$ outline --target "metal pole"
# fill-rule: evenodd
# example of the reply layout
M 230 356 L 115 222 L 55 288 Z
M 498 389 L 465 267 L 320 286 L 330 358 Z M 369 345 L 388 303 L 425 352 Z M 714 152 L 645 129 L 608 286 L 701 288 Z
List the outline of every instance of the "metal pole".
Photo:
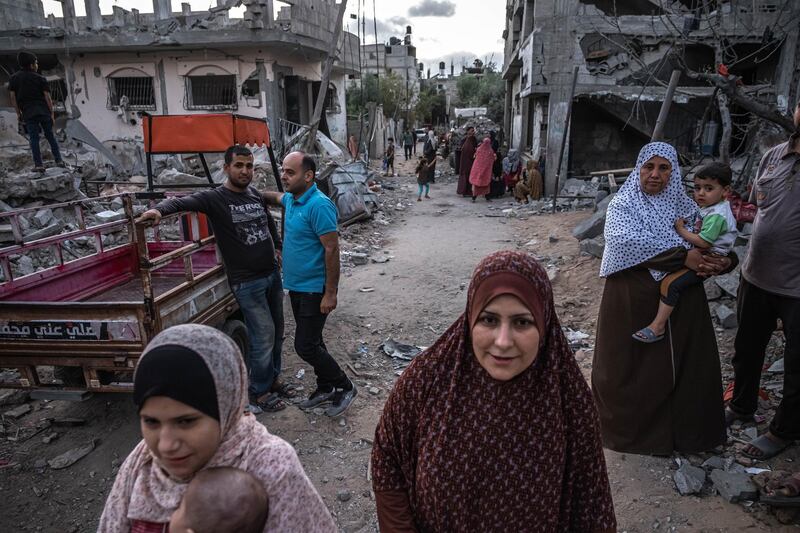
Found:
M 563 160 L 570 130 L 572 108 L 577 82 L 579 68 L 576 65 L 573 70 L 573 76 L 570 95 L 568 102 L 564 133 L 562 139 L 557 166 L 555 186 L 553 193 L 553 204 L 552 202 L 553 213 L 556 213 L 556 206 L 559 188 L 560 177 L 561 173 Z
M 651 141 L 658 141 L 662 139 L 664 127 L 670 110 L 674 94 L 678 84 L 681 73 L 681 70 L 676 69 L 672 71 L 670 80 L 656 123 L 652 136 Z
M 347 4 L 347 0 L 341 0 L 341 1 L 333 36 L 329 51 L 323 69 L 320 89 L 318 93 L 309 133 L 306 144 L 306 150 L 310 150 L 314 145 L 326 98 L 327 91 L 334 60 L 337 52 L 339 38 L 342 32 L 343 22 Z

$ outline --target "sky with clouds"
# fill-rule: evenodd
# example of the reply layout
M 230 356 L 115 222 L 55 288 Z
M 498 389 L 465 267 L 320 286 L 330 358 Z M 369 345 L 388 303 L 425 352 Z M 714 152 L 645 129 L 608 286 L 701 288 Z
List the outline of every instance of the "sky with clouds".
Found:
M 470 64 L 477 57 L 485 61 L 489 59 L 500 65 L 503 59 L 503 44 L 502 35 L 505 25 L 505 0 L 348 0 L 348 14 L 357 14 L 360 7 L 366 20 L 366 43 L 374 43 L 373 4 L 379 42 L 387 42 L 390 36 L 404 37 L 406 24 L 412 26 L 413 42 L 417 49 L 417 58 L 435 73 L 438 68 L 438 61 L 446 61 L 449 72 L 450 59 L 454 61 L 457 73 L 462 62 Z M 101 12 L 111 14 L 113 4 L 126 9 L 136 8 L 143 12 L 152 12 L 152 0 L 100 0 Z M 46 12 L 61 16 L 61 5 L 54 0 L 42 0 Z M 189 0 L 193 10 L 204 10 L 216 4 L 215 0 Z M 81 16 L 85 14 L 84 1 L 75 0 L 76 13 Z M 351 32 L 357 33 L 356 21 L 347 16 L 345 22 Z M 181 0 L 172 0 L 173 12 L 180 12 Z M 276 1 L 276 12 L 281 2 Z

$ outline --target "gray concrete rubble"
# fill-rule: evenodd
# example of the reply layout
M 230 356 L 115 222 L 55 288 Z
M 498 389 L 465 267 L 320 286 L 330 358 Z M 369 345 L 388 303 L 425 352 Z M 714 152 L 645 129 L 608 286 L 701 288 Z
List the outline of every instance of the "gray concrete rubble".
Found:
M 749 475 L 745 473 L 728 472 L 718 469 L 716 469 L 711 472 L 710 478 L 713 484 L 714 488 L 722 498 L 729 502 L 734 503 L 750 500 L 754 500 L 758 498 L 758 490 L 751 480 Z
M 676 487 L 682 496 L 699 493 L 702 489 L 706 479 L 706 472 L 701 468 L 693 466 L 688 462 L 684 462 L 681 466 L 675 473 L 673 477 Z

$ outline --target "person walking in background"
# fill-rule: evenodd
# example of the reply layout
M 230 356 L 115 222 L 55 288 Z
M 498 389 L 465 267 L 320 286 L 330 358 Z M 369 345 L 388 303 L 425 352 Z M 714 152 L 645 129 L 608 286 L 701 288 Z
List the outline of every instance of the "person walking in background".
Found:
M 348 142 L 348 150 L 353 161 L 358 160 L 358 144 L 354 135 L 350 135 Z
M 459 171 L 459 178 L 457 188 L 457 194 L 463 196 L 472 196 L 472 190 L 469 179 L 477 147 L 477 140 L 475 136 L 475 128 L 470 126 L 466 131 L 466 136 L 462 144 Z
M 194 211 L 206 214 L 212 223 L 232 291 L 243 314 L 249 340 L 249 349 L 245 356 L 250 379 L 249 396 L 249 408 L 255 415 L 262 411 L 275 412 L 287 407 L 280 397 L 295 397 L 296 393 L 291 386 L 280 381 L 281 360 L 284 324 L 283 299 L 280 271 L 282 242 L 276 224 L 259 193 L 252 185 L 254 156 L 246 146 L 233 145 L 225 152 L 223 170 L 227 177 L 222 186 L 187 196 L 168 199 L 142 214 L 140 221 L 151 221 L 157 225 L 163 216 L 184 211 Z
M 55 119 L 53 103 L 50 94 L 48 82 L 38 71 L 39 67 L 37 57 L 32 53 L 23 51 L 18 54 L 17 59 L 21 70 L 12 75 L 9 82 L 9 87 L 11 104 L 15 108 L 19 121 L 24 124 L 29 139 L 35 171 L 41 172 L 45 170 L 43 163 L 39 141 L 39 132 L 42 131 L 50 146 L 56 165 L 63 167 L 67 166 L 62 159 L 58 143 L 54 135 L 53 128 Z
M 489 196 L 492 177 L 492 171 L 496 156 L 492 149 L 490 138 L 485 138 L 476 152 L 475 159 L 470 172 L 469 182 L 472 187 L 472 201 L 475 202 L 478 196 L 485 196 L 487 201 L 491 201 Z
M 508 191 L 513 191 L 520 178 L 520 174 L 522 173 L 522 169 L 519 152 L 517 149 L 510 149 L 505 157 L 502 161 L 502 172 L 504 184 Z
M 423 155 L 419 160 L 416 170 L 417 181 L 419 190 L 417 201 L 422 201 L 423 189 L 424 187 L 425 198 L 430 199 L 429 193 L 430 189 L 430 175 L 434 168 L 436 163 L 435 159 L 431 164 Z
M 423 156 L 427 162 L 428 166 L 426 170 L 427 176 L 427 183 L 435 183 L 435 175 L 437 159 L 437 145 L 434 133 L 432 129 L 429 131 L 423 147 Z
M 337 230 L 337 212 L 334 203 L 318 189 L 315 183 L 316 165 L 314 159 L 302 152 L 292 152 L 284 159 L 282 179 L 286 193 L 268 192 L 261 193 L 270 204 L 285 206 L 284 285 L 288 289 L 296 324 L 295 349 L 299 357 L 312 366 L 316 375 L 317 388 L 307 399 L 299 404 L 301 409 L 311 409 L 330 404 L 325 413 L 332 417 L 339 416 L 347 410 L 357 395 L 357 389 L 328 351 L 323 338 L 323 331 L 327 317 L 337 307 L 340 270 L 339 242 Z
M 394 166 L 395 147 L 393 138 L 389 138 L 387 147 L 384 154 L 386 170 L 386 176 L 395 176 Z
M 414 136 L 411 130 L 406 129 L 406 130 L 403 136 L 403 144 L 405 160 L 408 161 L 411 156 L 414 149 Z

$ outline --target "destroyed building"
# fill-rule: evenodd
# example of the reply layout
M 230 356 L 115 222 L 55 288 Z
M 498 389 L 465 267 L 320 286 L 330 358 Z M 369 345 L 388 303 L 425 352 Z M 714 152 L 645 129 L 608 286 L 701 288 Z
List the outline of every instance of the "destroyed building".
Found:
M 650 139 L 673 70 L 681 73 L 662 139 L 675 145 L 682 154 L 747 156 L 753 152 L 759 133 L 758 119 L 768 116 L 785 128 L 798 92 L 798 23 L 800 2 L 757 0 L 507 0 L 504 74 L 507 90 L 503 125 L 510 145 L 536 160 L 545 153 L 546 191 L 553 191 L 564 130 L 569 127 L 562 176 L 585 176 L 594 171 L 631 167 L 641 146 Z M 570 97 L 575 66 L 578 72 L 574 96 Z M 567 117 L 570 99 L 573 106 L 569 125 Z M 756 118 L 753 109 L 764 111 Z
M 387 44 L 366 44 L 361 46 L 361 63 L 363 75 L 396 76 L 404 82 L 406 87 L 408 100 L 413 106 L 419 93 L 420 76 L 419 65 L 416 55 L 416 48 L 412 42 L 412 26 L 406 26 L 406 34 L 402 39 L 392 36 Z
M 310 123 L 321 82 L 321 65 L 328 53 L 333 36 L 338 6 L 331 0 L 289 0 L 276 14 L 272 0 L 217 0 L 217 5 L 206 11 L 192 11 L 187 2 L 180 13 L 172 12 L 170 0 L 153 0 L 154 14 L 113 6 L 112 14 L 102 14 L 97 0 L 85 0 L 85 16 L 76 15 L 74 0 L 62 0 L 63 17 L 45 16 L 39 0 L 2 1 L 3 17 L 0 21 L 0 81 L 6 85 L 10 74 L 17 70 L 16 55 L 22 49 L 37 53 L 41 73 L 48 78 L 57 114 L 81 121 L 91 134 L 112 150 L 122 150 L 125 142 L 135 144 L 142 140 L 142 114 L 186 114 L 220 112 L 267 118 L 277 145 L 293 134 L 300 125 Z M 341 50 L 358 49 L 358 37 L 343 31 L 327 92 L 320 130 L 338 143 L 346 143 L 346 113 L 345 96 L 347 76 L 358 72 L 359 64 L 353 55 L 342 54 Z M 16 130 L 16 116 L 10 106 L 7 89 L 0 92 L 0 129 Z M 229 17 L 229 10 L 245 6 L 242 18 Z

